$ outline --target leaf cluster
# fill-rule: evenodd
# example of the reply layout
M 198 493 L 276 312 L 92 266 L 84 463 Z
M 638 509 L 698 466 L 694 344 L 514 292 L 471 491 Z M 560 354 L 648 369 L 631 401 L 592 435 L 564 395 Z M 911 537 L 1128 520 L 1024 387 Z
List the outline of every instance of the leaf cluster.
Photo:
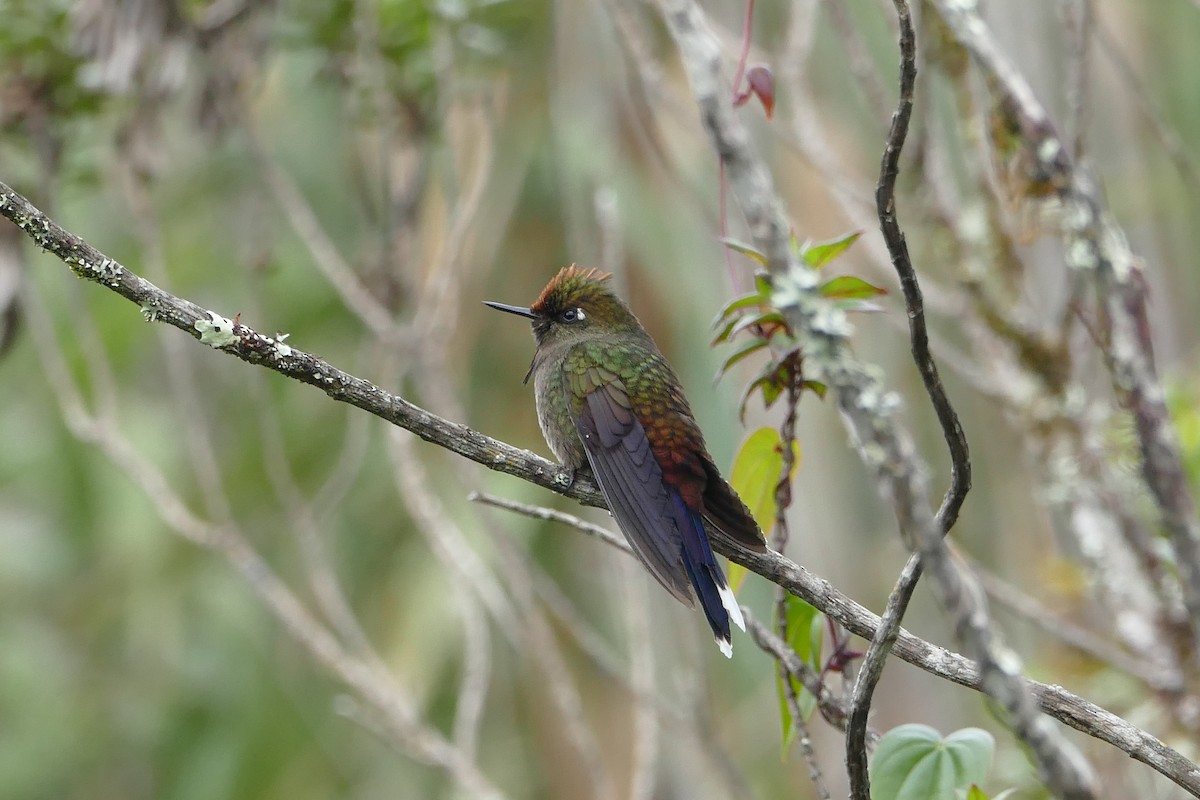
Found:
M 765 352 L 770 357 L 748 385 L 739 402 L 739 413 L 744 420 L 747 402 L 756 392 L 760 393 L 765 407 L 770 408 L 789 386 L 798 386 L 801 391 L 808 390 L 823 398 L 827 387 L 821 382 L 803 379 L 803 353 L 796 334 L 773 300 L 774 291 L 770 275 L 761 269 L 755 275 L 754 290 L 733 300 L 722 309 L 713 323 L 714 334 L 713 345 L 729 342 L 741 336 L 741 344 L 724 361 L 717 374 L 718 379 L 737 363 L 756 353 Z M 849 312 L 863 312 L 880 310 L 870 300 L 887 292 L 857 276 L 843 275 L 831 278 L 820 285 L 819 291 L 839 309 Z M 791 245 L 798 259 L 809 269 L 819 270 L 846 251 L 861 235 L 860 230 L 824 243 L 799 242 L 793 236 Z M 723 239 L 724 245 L 766 266 L 766 256 L 750 245 L 731 239 Z

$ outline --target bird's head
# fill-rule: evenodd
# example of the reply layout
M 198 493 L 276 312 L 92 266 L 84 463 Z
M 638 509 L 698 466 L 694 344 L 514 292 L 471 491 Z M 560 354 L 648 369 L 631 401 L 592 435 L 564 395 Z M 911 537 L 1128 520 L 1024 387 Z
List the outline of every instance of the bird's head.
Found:
M 529 318 L 539 348 L 588 339 L 613 333 L 639 332 L 642 328 L 628 307 L 609 289 L 606 282 L 612 275 L 591 268 L 582 269 L 572 265 L 560 270 L 543 289 L 533 304 L 528 308 L 484 301 L 490 307 Z

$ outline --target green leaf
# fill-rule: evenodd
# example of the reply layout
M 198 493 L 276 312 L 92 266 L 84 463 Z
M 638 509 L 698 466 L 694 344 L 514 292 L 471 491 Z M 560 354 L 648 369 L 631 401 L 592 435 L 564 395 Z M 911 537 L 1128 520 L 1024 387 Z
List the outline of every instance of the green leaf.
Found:
M 740 318 L 735 316 L 724 323 L 719 330 L 710 344 L 711 347 L 722 343 L 728 340 L 733 333 L 733 329 L 740 322 Z
M 772 285 L 770 275 L 767 271 L 756 271 L 755 276 L 755 287 L 757 292 L 764 298 L 769 298 L 772 291 Z
M 860 300 L 888 294 L 886 289 L 877 287 L 858 277 L 846 275 L 834 278 L 822 285 L 820 291 L 825 297 L 833 299 L 841 299 Z
M 840 255 L 845 251 L 862 235 L 862 231 L 856 231 L 843 237 L 826 242 L 806 245 L 802 248 L 801 254 L 808 264 L 815 269 L 820 268 Z
M 743 565 L 733 562 L 728 562 L 728 567 L 727 582 L 730 589 L 735 595 L 739 592 L 741 586 L 749 570 Z
M 740 318 L 730 331 L 729 336 L 731 337 L 740 332 L 756 325 L 775 325 L 786 326 L 784 319 L 778 311 L 772 309 L 754 314 L 749 314 Z
M 989 800 L 988 796 L 976 785 L 972 784 L 968 790 L 966 795 L 965 800 Z
M 764 339 L 756 338 L 743 346 L 728 357 L 719 369 L 714 380 L 719 381 L 728 370 L 737 363 L 755 352 L 766 347 L 768 342 Z
M 760 391 L 763 398 L 764 407 L 769 409 L 783 392 L 784 387 L 777 375 L 773 375 L 760 386 Z
M 769 427 L 762 427 L 751 433 L 743 442 L 734 461 L 730 476 L 730 482 L 749 509 L 762 530 L 769 531 L 774 525 L 776 511 L 775 490 L 780 479 L 783 461 L 782 446 L 778 431 Z M 800 448 L 798 442 L 793 441 L 793 451 L 794 457 L 789 479 L 793 476 L 800 460 Z
M 732 485 L 750 509 L 753 516 L 763 530 L 769 530 L 774 526 L 775 508 L 774 492 L 782 467 L 781 443 L 777 431 L 764 426 L 751 434 L 742 442 L 730 473 Z M 747 572 L 746 568 L 730 562 L 728 580 L 731 590 L 736 594 Z M 798 442 L 793 442 L 794 450 L 793 466 L 789 478 L 794 474 L 800 460 L 800 450 Z M 752 383 L 742 401 L 742 407 L 756 384 Z M 754 504 L 750 503 L 751 498 L 756 499 Z
M 824 626 L 824 616 L 808 603 L 789 594 L 785 601 L 787 619 L 788 643 L 801 659 L 816 671 L 820 671 L 821 650 Z M 784 757 L 794 741 L 795 733 L 791 709 L 787 701 L 784 679 L 777 670 L 776 675 L 777 698 L 779 702 L 782 731 L 782 754 Z M 802 718 L 805 722 L 810 718 L 816 707 L 816 697 L 793 681 Z
M 766 302 L 766 296 L 760 293 L 756 292 L 738 297 L 726 305 L 720 312 L 710 327 L 716 329 L 729 317 L 735 313 L 746 308 L 760 306 Z
M 822 382 L 811 380 L 805 380 L 802 385 L 802 389 L 808 389 L 817 395 L 820 399 L 824 400 L 827 390 L 827 386 Z
M 747 256 L 753 259 L 763 266 L 766 266 L 767 262 L 766 256 L 751 245 L 729 237 L 724 237 L 717 240 L 727 247 L 737 252 Z
M 788 614 L 788 643 L 801 659 L 815 671 L 819 673 L 821 669 L 822 648 L 825 625 L 825 616 L 808 603 L 788 594 L 787 606 Z M 816 698 L 806 688 L 798 687 L 800 708 L 804 721 L 808 721 L 816 708 Z
M 955 732 L 943 739 L 937 730 L 922 724 L 906 724 L 893 729 L 881 738 L 869 766 L 873 800 L 956 800 L 973 783 L 983 783 L 989 769 L 994 748 L 994 739 L 989 733 L 977 728 L 966 728 Z
M 760 388 L 773 379 L 768 375 L 760 375 L 748 384 L 740 398 L 738 403 L 739 415 L 739 421 L 744 423 L 744 418 L 748 402 L 754 391 Z

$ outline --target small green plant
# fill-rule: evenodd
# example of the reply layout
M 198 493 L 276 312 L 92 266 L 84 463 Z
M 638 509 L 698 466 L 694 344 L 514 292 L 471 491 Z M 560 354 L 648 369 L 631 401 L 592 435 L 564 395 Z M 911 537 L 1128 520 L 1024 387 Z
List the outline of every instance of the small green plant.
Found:
M 802 379 L 802 350 L 795 333 L 772 301 L 773 290 L 770 275 L 764 271 L 755 273 L 755 290 L 733 300 L 722 309 L 713 324 L 715 332 L 714 345 L 731 341 L 740 336 L 744 341 L 724 362 L 718 372 L 718 379 L 737 363 L 756 353 L 767 352 L 769 357 L 765 365 L 749 383 L 739 403 L 739 413 L 744 418 L 746 404 L 756 391 L 760 393 L 765 406 L 770 408 L 792 383 L 798 381 L 800 391 L 809 390 L 823 398 L 826 387 L 820 382 Z M 832 278 L 820 285 L 820 292 L 840 309 L 849 312 L 878 311 L 871 298 L 886 294 L 885 290 L 855 276 L 845 275 Z M 792 248 L 799 259 L 813 270 L 819 270 L 847 250 L 862 233 L 856 232 L 825 243 L 800 243 L 793 237 Z M 767 257 L 749 245 L 726 238 L 723 243 L 728 247 L 751 258 L 765 266 Z
M 740 339 L 740 346 L 722 363 L 717 379 L 746 358 L 761 352 L 769 355 L 765 364 L 749 383 L 739 402 L 739 413 L 743 419 L 748 401 L 758 391 L 768 409 L 785 393 L 790 407 L 780 431 L 766 426 L 750 433 L 738 451 L 730 479 L 763 530 L 771 530 L 790 501 L 790 484 L 800 460 L 800 448 L 794 437 L 795 407 L 805 389 L 823 397 L 825 384 L 804 378 L 802 348 L 796 334 L 773 302 L 774 289 L 768 273 L 756 272 L 754 291 L 733 300 L 723 308 L 713 324 L 716 333 L 713 345 Z M 822 647 L 826 618 L 808 603 L 790 595 L 783 595 L 775 608 L 775 626 L 792 650 L 818 674 L 838 671 L 859 654 L 849 649 L 848 638 L 835 626 L 831 626 L 832 654 L 823 662 Z M 806 722 L 817 706 L 816 698 L 788 673 L 779 671 L 776 681 L 782 728 L 782 748 L 785 755 L 793 742 L 797 729 L 789 696 L 795 696 L 797 713 Z M 842 312 L 878 310 L 869 300 L 887 292 L 855 276 L 838 276 L 819 284 L 819 291 Z M 825 243 L 800 243 L 792 237 L 793 253 L 810 269 L 817 271 L 846 251 L 861 234 L 856 232 Z M 746 244 L 726 239 L 724 244 L 766 266 L 766 256 Z M 730 585 L 736 591 L 745 575 L 745 569 L 733 564 L 730 573 Z

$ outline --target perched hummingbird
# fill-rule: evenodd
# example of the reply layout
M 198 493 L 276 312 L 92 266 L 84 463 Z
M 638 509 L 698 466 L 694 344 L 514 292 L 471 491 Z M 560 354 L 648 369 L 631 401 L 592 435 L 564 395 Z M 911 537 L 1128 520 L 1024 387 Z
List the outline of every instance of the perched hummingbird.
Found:
M 709 453 L 674 371 L 632 312 L 605 284 L 610 274 L 571 266 L 560 270 L 529 308 L 489 302 L 485 305 L 530 319 L 537 346 L 525 383 L 533 375 L 539 425 L 550 448 L 562 463 L 576 471 L 589 465 L 623 534 L 640 560 L 665 589 L 690 608 L 697 597 L 723 655 L 732 656 L 730 621 L 745 629 L 740 609 L 710 546 L 703 520 L 742 547 L 764 552 L 765 540 L 747 507 L 720 474 Z

